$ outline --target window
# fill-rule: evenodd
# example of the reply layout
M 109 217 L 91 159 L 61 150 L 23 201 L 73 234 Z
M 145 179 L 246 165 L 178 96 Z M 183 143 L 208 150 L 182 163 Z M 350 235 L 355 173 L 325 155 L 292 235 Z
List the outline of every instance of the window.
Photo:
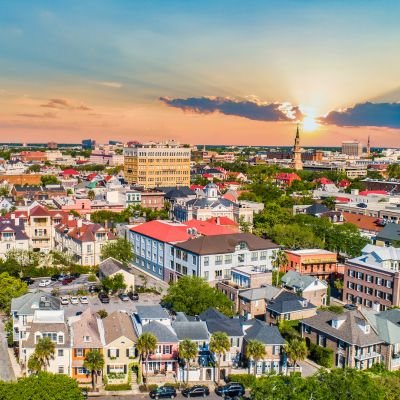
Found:
M 84 342 L 90 342 L 91 341 L 90 336 L 84 336 Z
M 366 278 L 367 282 L 373 282 L 373 277 L 370 275 L 366 275 Z
M 195 265 L 197 261 L 197 257 L 194 255 L 192 255 L 192 264 Z
M 59 344 L 63 344 L 64 342 L 64 335 L 60 335 L 62 334 L 58 335 L 58 338 L 57 343 Z
M 204 278 L 207 282 L 209 279 L 209 271 L 205 271 L 203 277 L 204 275 Z
M 324 347 L 326 346 L 326 340 L 325 336 L 324 336 L 320 334 L 318 336 L 318 345 Z
M 58 349 L 58 354 L 57 352 L 58 356 L 59 357 L 63 357 L 64 355 L 64 350 L 62 349 Z
M 216 270 L 215 273 L 215 278 L 217 279 L 222 277 L 222 270 Z
M 163 354 L 171 354 L 172 352 L 172 346 L 170 345 L 163 345 Z
M 58 374 L 64 374 L 64 366 L 58 366 Z
M 232 262 L 232 255 L 225 255 L 225 264 L 231 264 Z
M 251 255 L 251 261 L 257 261 L 258 259 L 258 252 L 252 252 Z
M 382 285 L 382 279 L 377 277 L 376 280 L 376 284 L 378 285 Z
M 204 258 L 204 266 L 209 266 L 209 257 L 207 256 L 205 257 Z
M 275 345 L 274 347 L 273 345 L 273 355 L 279 355 L 280 353 L 280 346 Z
M 221 265 L 223 260 L 223 256 L 219 255 L 217 255 L 215 259 L 215 264 L 217 265 Z
M 311 332 L 311 328 L 310 326 L 304 325 L 304 333 L 310 334 Z
M 348 272 L 348 276 L 353 277 L 355 276 L 355 271 L 354 270 L 350 270 L 349 268 Z
M 87 370 L 86 369 L 82 367 L 78 367 L 77 370 L 77 374 L 83 375 L 87 375 L 89 374 Z
M 239 253 L 238 258 L 239 263 L 241 263 L 245 262 L 245 256 L 244 254 L 240 254 Z
M 261 251 L 260 254 L 260 260 L 266 260 L 267 256 L 267 251 Z
M 388 288 L 392 288 L 392 282 L 388 280 L 386 282 L 386 287 Z
M 83 357 L 83 349 L 81 348 L 77 348 L 75 351 L 77 357 Z

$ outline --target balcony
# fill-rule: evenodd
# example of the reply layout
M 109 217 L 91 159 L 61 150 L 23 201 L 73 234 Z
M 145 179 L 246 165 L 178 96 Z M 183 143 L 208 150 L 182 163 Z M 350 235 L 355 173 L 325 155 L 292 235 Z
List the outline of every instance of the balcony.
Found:
M 355 355 L 355 359 L 358 360 L 363 361 L 368 359 L 380 357 L 379 358 L 382 356 L 378 353 L 373 351 L 374 352 L 366 353 L 358 353 Z

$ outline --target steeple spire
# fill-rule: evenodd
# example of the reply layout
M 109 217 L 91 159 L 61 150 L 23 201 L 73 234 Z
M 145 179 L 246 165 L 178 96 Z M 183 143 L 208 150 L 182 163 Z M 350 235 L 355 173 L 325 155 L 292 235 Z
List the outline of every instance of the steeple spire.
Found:
M 297 124 L 296 133 L 293 151 L 292 167 L 296 170 L 302 170 L 303 166 L 301 156 L 300 138 L 299 125 L 300 124 Z

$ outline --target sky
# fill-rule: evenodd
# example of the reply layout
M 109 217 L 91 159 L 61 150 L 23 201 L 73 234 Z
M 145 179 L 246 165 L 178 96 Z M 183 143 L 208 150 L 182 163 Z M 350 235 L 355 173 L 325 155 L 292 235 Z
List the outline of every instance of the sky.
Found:
M 186 143 L 207 144 L 288 145 L 293 143 L 296 124 L 300 124 L 302 144 L 308 146 L 340 145 L 341 141 L 357 139 L 365 143 L 370 135 L 372 146 L 399 147 L 400 123 L 400 25 L 398 21 L 400 2 L 396 0 L 317 0 L 246 0 L 151 0 L 147 1 L 129 0 L 1 0 L 0 5 L 0 142 L 18 141 L 37 142 L 78 142 L 87 137 L 104 143 L 110 139 L 140 141 L 174 139 Z

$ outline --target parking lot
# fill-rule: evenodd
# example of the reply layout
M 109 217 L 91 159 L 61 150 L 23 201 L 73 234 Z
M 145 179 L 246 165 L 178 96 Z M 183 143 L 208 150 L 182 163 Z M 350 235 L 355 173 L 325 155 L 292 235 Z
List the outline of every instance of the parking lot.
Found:
M 50 293 L 51 292 L 56 289 L 60 294 L 76 293 L 77 290 L 82 289 L 87 289 L 90 284 L 93 284 L 93 282 L 88 282 L 88 275 L 84 274 L 78 278 L 74 280 L 70 283 L 64 286 L 60 281 L 50 281 L 50 284 L 44 287 L 39 286 L 40 281 L 51 278 L 34 278 L 34 282 L 29 287 L 29 291 L 35 291 L 39 289 Z

